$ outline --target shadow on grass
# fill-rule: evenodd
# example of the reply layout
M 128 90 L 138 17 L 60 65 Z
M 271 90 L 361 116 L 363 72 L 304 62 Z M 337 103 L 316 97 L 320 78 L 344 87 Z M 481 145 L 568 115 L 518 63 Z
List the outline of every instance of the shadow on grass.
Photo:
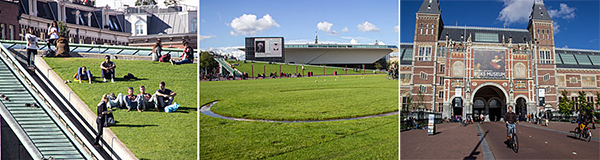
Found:
M 113 127 L 137 127 L 135 128 L 144 127 L 154 127 L 159 125 L 134 125 L 118 124 L 117 122 L 117 124 L 110 126 Z
M 196 110 L 196 108 L 188 107 L 180 107 L 174 112 L 172 113 L 189 113 L 191 111 Z

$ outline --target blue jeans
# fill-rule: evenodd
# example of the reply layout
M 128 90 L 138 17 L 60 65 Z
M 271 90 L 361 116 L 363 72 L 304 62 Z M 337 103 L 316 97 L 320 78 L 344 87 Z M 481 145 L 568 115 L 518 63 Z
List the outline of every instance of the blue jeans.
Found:
M 84 74 L 82 70 L 84 69 L 81 67 L 79 67 L 76 78 L 79 80 L 91 80 L 92 75 L 90 71 L 91 70 L 86 70 L 86 71 Z
M 192 61 L 187 59 L 182 59 L 184 60 L 181 60 L 175 63 L 175 64 L 180 65 L 178 64 L 192 63 L 194 63 Z
M 108 107 L 112 108 L 119 107 L 120 107 L 120 105 L 124 103 L 124 97 L 120 92 L 116 97 L 115 99 L 109 99 Z
M 511 130 L 514 130 L 515 128 L 515 124 L 512 124 L 508 123 L 507 126 L 507 137 L 510 136 L 511 132 Z
M 138 95 L 135 101 L 137 102 L 137 108 L 141 110 L 144 110 L 148 107 L 146 106 L 150 106 L 152 105 L 151 98 L 149 99 L 146 98 L 142 95 Z
M 127 97 L 125 97 L 127 96 L 123 97 L 124 102 L 127 108 L 130 109 L 133 107 L 139 107 L 137 99 L 132 101 L 133 100 L 131 100 Z M 140 109 L 142 108 L 137 108 Z

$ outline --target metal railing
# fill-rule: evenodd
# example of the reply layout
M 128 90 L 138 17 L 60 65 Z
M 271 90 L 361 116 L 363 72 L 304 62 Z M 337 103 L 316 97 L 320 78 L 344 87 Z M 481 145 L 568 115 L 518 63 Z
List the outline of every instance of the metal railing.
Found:
M 17 77 L 21 83 L 26 84 L 25 87 L 30 93 L 36 93 L 32 95 L 35 100 L 39 102 L 43 102 L 41 106 L 55 122 L 58 126 L 63 132 L 68 131 L 72 133 L 68 134 L 65 134 L 71 141 L 75 146 L 83 155 L 87 159 L 92 159 L 92 155 L 96 159 L 103 159 L 101 155 L 95 150 L 92 144 L 83 137 L 83 135 L 67 117 L 61 109 L 53 107 L 51 106 L 57 106 L 55 102 L 50 99 L 45 98 L 49 97 L 45 92 L 41 91 L 41 87 L 36 83 L 31 81 L 33 78 L 19 63 L 17 59 L 12 55 L 10 51 L 3 46 L 0 41 L 0 46 L 2 59 L 15 73 L 19 73 Z M 84 143 L 85 147 L 81 145 L 80 143 Z M 50 114 L 51 111 L 54 114 Z

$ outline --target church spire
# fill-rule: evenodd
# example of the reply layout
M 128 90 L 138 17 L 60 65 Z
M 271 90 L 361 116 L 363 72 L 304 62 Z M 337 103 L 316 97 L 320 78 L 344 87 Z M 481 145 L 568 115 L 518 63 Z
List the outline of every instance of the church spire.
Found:
M 552 19 L 548 13 L 546 8 L 542 0 L 535 0 L 534 4 L 533 5 L 532 11 L 529 18 L 531 19 L 529 20 L 543 20 L 552 21 Z
M 422 13 L 437 14 L 441 14 L 441 11 L 439 7 L 439 0 L 424 0 L 421 6 L 417 12 L 418 13 Z

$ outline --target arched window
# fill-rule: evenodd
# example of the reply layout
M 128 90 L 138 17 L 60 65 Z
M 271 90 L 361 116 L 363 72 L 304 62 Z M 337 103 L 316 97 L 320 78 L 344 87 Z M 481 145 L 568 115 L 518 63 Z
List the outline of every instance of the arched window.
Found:
M 136 32 L 134 33 L 139 34 L 144 34 L 144 22 L 143 22 L 140 20 L 138 20 L 135 24 L 135 28 Z

